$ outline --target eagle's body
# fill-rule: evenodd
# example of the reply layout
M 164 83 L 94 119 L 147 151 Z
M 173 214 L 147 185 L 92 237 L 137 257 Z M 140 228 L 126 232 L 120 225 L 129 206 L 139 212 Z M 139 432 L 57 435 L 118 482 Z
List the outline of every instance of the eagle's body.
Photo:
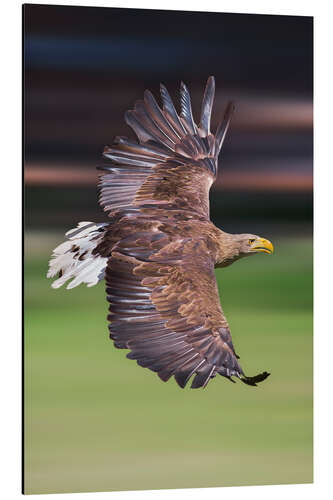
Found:
M 102 167 L 100 204 L 109 216 L 109 223 L 80 223 L 79 228 L 68 232 L 68 240 L 57 248 L 50 263 L 49 276 L 60 275 L 52 285 L 57 288 L 73 277 L 67 288 L 71 288 L 84 281 L 90 287 L 105 277 L 109 307 L 110 335 L 116 347 L 130 349 L 127 357 L 156 372 L 164 382 L 173 375 L 182 388 L 194 374 L 191 388 L 203 387 L 218 373 L 230 379 L 233 375 L 252 386 L 269 376 L 266 372 L 255 377 L 245 377 L 232 344 L 229 326 L 221 308 L 214 271 L 214 267 L 225 267 L 240 258 L 259 252 L 271 253 L 273 247 L 269 241 L 252 234 L 233 235 L 221 231 L 209 220 L 209 190 L 217 175 L 218 156 L 230 121 L 233 106 L 229 103 L 223 120 L 214 136 L 210 132 L 210 119 L 214 95 L 214 79 L 210 77 L 204 94 L 200 125 L 196 125 L 193 120 L 189 93 L 184 84 L 181 88 L 181 115 L 177 114 L 167 90 L 161 85 L 163 105 L 161 110 L 150 92 L 146 90 L 144 100 L 136 103 L 134 110 L 126 113 L 126 122 L 133 128 L 139 139 L 139 144 L 124 138 L 117 138 L 113 146 L 104 148 L 104 157 L 107 162 Z

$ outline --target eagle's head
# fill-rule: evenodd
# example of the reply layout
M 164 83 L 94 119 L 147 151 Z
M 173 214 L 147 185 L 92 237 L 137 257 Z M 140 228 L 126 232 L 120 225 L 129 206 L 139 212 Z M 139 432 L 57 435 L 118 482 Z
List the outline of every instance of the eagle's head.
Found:
M 251 234 L 241 234 L 237 236 L 237 244 L 240 257 L 251 255 L 262 252 L 272 254 L 274 250 L 273 244 L 269 240 L 259 236 Z
M 233 234 L 225 233 L 221 231 L 219 241 L 219 250 L 217 254 L 215 267 L 226 267 L 241 258 L 263 252 L 269 254 L 273 253 L 274 249 L 273 244 L 268 240 L 255 234 Z

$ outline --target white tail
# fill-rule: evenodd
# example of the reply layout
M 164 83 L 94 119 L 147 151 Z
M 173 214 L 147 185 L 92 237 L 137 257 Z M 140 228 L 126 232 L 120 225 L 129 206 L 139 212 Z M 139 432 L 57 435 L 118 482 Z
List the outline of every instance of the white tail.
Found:
M 103 278 L 107 262 L 107 258 L 91 253 L 101 241 L 103 237 L 104 229 L 107 223 L 79 222 L 78 227 L 66 232 L 67 240 L 54 249 L 49 265 L 49 269 L 47 275 L 48 278 L 59 276 L 51 285 L 54 288 L 58 288 L 71 279 L 66 288 L 70 289 L 75 287 L 82 283 L 86 283 L 88 287 L 94 286 Z

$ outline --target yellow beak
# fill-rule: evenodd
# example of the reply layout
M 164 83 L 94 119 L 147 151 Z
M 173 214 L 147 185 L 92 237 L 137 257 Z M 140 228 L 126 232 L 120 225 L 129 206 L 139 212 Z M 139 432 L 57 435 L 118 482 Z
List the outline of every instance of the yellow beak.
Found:
M 264 238 L 258 238 L 253 242 L 250 249 L 256 252 L 264 252 L 270 254 L 274 253 L 274 248 L 272 243 L 268 240 Z

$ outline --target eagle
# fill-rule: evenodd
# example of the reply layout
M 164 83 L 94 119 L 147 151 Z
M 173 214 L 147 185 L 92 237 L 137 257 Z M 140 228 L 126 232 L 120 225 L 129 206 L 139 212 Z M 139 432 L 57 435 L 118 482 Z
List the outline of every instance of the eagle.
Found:
M 212 75 L 207 81 L 202 102 L 199 125 L 194 121 L 189 90 L 182 81 L 180 88 L 180 114 L 176 109 L 165 86 L 160 84 L 161 106 L 147 89 L 142 100 L 136 102 L 133 109 L 125 112 L 125 121 L 135 132 L 138 140 L 131 140 L 125 137 L 116 137 L 112 145 L 104 148 L 99 186 L 100 190 L 99 203 L 108 216 L 107 223 L 80 222 L 77 227 L 66 233 L 67 239 L 54 250 L 49 264 L 48 277 L 57 277 L 51 286 L 56 289 L 68 282 L 67 290 L 84 283 L 90 287 L 105 279 L 108 307 L 109 334 L 116 348 L 129 350 L 127 358 L 135 360 L 138 365 L 156 372 L 162 381 L 167 381 L 173 376 L 180 387 L 184 388 L 191 378 L 191 388 L 203 388 L 218 374 L 233 382 L 238 378 L 245 384 L 255 386 L 270 375 L 266 371 L 255 376 L 246 376 L 241 367 L 232 341 L 230 328 L 221 306 L 214 269 L 228 266 L 240 259 L 260 253 L 272 254 L 273 246 L 269 240 L 254 234 L 230 234 L 216 227 L 210 220 L 209 205 L 209 191 L 217 176 L 219 154 L 227 132 L 235 105 L 230 101 L 214 135 L 209 131 L 215 91 L 215 80 Z

